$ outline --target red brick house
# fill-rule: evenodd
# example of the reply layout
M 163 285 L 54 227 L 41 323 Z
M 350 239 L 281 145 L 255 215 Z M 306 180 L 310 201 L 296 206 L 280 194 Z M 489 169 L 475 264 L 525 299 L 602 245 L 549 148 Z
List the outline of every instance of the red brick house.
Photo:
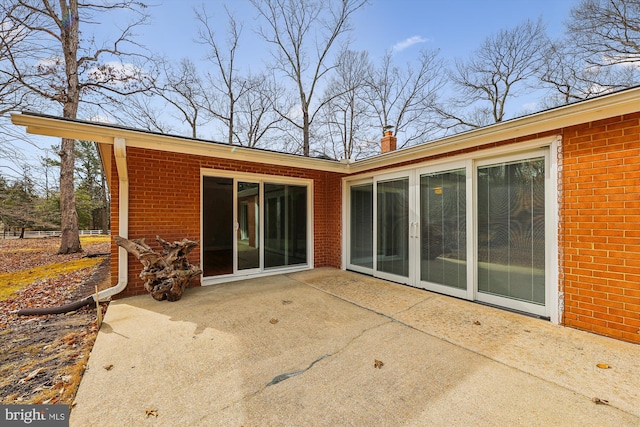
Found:
M 141 131 L 117 126 L 26 113 L 12 115 L 13 122 L 36 134 L 96 141 L 99 145 L 112 196 L 112 231 L 127 238 L 146 238 L 152 245 L 156 234 L 167 240 L 200 239 L 200 248 L 192 253 L 192 261 L 203 267 L 200 285 L 327 266 L 352 270 L 436 292 L 524 312 L 565 325 L 640 344 L 640 91 L 638 87 L 394 151 L 395 139 L 386 135 L 382 144 L 392 150 L 377 156 L 353 162 L 336 162 Z M 113 290 L 105 294 L 135 295 L 143 292 L 138 262 L 130 262 L 125 251 L 112 245 Z

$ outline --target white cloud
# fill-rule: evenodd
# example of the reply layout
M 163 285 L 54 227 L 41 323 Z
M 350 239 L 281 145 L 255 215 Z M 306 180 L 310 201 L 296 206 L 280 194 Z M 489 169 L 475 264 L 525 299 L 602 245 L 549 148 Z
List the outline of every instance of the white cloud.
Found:
M 403 50 L 413 45 L 421 43 L 425 43 L 429 41 L 429 39 L 427 39 L 421 36 L 417 35 L 415 35 L 395 44 L 392 49 L 394 52 L 398 52 Z
M 102 123 L 107 124 L 116 124 L 116 122 L 112 120 L 108 117 L 99 115 L 94 115 L 89 118 L 89 121 L 94 122 Z
M 38 59 L 36 63 L 38 68 L 52 68 L 60 66 L 64 63 L 64 61 L 63 57 L 50 57 L 46 58 Z
M 640 54 L 633 54 L 629 53 L 627 54 L 617 54 L 603 55 L 602 60 L 604 64 L 630 68 L 640 70 Z
M 93 68 L 89 72 L 89 77 L 92 81 L 101 83 L 110 82 L 123 82 L 129 79 L 139 79 L 143 78 L 144 74 L 143 70 L 130 63 L 123 64 L 118 62 L 108 62 Z

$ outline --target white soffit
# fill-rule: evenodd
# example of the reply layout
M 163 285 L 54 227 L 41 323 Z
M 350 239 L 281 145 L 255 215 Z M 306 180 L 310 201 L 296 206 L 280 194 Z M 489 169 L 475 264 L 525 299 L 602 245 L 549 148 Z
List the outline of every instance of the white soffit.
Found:
M 640 86 L 630 89 L 553 109 L 443 138 L 430 142 L 390 152 L 350 163 L 345 163 L 250 148 L 143 131 L 116 126 L 28 113 L 10 115 L 13 124 L 26 127 L 27 133 L 93 141 L 104 144 L 114 144 L 114 138 L 125 138 L 129 147 L 133 147 L 220 158 L 348 174 L 360 172 L 432 155 L 530 135 L 534 138 L 539 134 L 593 121 L 640 111 Z

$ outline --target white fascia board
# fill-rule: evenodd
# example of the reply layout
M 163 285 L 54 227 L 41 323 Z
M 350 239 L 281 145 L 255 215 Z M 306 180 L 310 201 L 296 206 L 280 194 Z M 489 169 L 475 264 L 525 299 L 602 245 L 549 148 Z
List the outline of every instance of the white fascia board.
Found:
M 640 86 L 639 87 L 538 113 L 443 138 L 426 143 L 390 152 L 351 163 L 349 167 L 349 173 L 357 173 L 376 168 L 420 158 L 505 140 L 527 136 L 535 137 L 539 134 L 581 124 L 640 111 Z
M 54 117 L 31 114 L 11 114 L 13 124 L 26 127 L 27 133 L 48 136 L 93 141 L 104 144 L 113 144 L 114 138 L 124 138 L 127 142 L 127 147 L 166 151 L 184 154 L 238 160 L 264 164 L 284 166 L 323 171 L 345 173 L 344 165 L 335 161 L 311 158 L 285 153 L 274 152 L 238 146 L 185 138 L 178 136 L 160 134 L 97 123 L 97 124 Z
M 258 150 L 240 146 L 232 146 L 176 136 L 166 135 L 102 124 L 97 124 L 35 114 L 11 114 L 13 124 L 25 126 L 28 133 L 95 141 L 101 143 L 112 144 L 115 137 L 127 139 L 127 146 L 220 158 L 348 174 L 359 173 L 375 168 L 384 167 L 406 161 L 505 140 L 554 131 L 571 126 L 640 111 L 640 86 L 633 88 L 518 118 L 406 148 L 349 163 L 345 163 L 305 157 L 290 154 Z

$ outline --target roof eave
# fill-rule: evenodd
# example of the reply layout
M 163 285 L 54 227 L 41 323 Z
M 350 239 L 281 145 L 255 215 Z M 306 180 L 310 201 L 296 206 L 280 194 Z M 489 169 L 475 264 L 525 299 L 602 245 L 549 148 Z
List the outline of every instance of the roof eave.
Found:
M 640 87 L 627 90 L 537 113 L 446 137 L 423 144 L 401 149 L 351 163 L 349 167 L 349 173 L 357 173 L 391 164 L 395 164 L 421 157 L 434 155 L 454 149 L 462 149 L 494 142 L 551 132 L 572 126 L 640 111 Z
M 616 116 L 640 111 L 640 86 L 499 123 L 474 130 L 446 137 L 430 142 L 394 151 L 349 163 L 304 157 L 291 154 L 268 151 L 191 139 L 178 136 L 166 135 L 108 125 L 66 119 L 29 113 L 11 115 L 12 122 L 17 125 L 25 126 L 28 133 L 42 135 L 95 141 L 101 144 L 113 144 L 114 138 L 119 137 L 127 140 L 127 146 L 212 157 L 348 174 L 356 173 L 454 150 L 478 146 L 488 143 L 558 131 L 564 128 Z
M 133 147 L 219 158 L 247 161 L 272 165 L 289 166 L 308 169 L 332 172 L 346 172 L 343 164 L 335 161 L 300 156 L 292 154 L 259 150 L 235 145 L 231 146 L 223 144 L 185 138 L 179 136 L 165 135 L 101 124 L 97 124 L 29 113 L 17 114 L 11 114 L 12 123 L 16 125 L 25 126 L 27 133 L 39 135 L 82 140 L 94 141 L 100 144 L 114 144 L 114 138 L 125 138 L 128 147 Z

